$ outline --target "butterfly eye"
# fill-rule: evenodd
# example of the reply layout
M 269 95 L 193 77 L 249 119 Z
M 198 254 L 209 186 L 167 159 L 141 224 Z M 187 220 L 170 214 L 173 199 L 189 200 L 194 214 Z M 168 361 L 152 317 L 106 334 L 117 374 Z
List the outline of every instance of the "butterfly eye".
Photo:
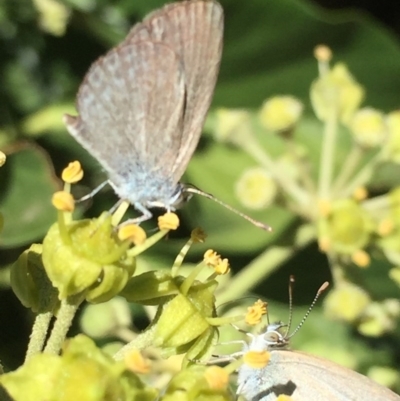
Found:
M 264 338 L 266 342 L 272 345 L 279 344 L 282 336 L 277 332 L 268 332 L 264 334 Z

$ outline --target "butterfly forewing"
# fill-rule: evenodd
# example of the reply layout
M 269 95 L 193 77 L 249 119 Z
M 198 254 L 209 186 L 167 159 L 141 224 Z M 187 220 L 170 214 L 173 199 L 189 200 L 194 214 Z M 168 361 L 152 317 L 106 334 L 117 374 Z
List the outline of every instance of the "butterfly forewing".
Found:
M 195 0 L 171 4 L 151 14 L 142 22 L 133 27 L 125 42 L 134 42 L 146 39 L 163 42 L 173 48 L 181 60 L 184 72 L 186 97 L 184 112 L 183 130 L 179 133 L 181 137 L 179 150 L 175 157 L 175 163 L 171 172 L 176 182 L 180 179 L 197 145 L 208 109 L 210 105 L 219 69 L 222 51 L 223 23 L 223 11 L 221 6 L 213 0 L 206 1 L 202 0 Z M 148 136 L 147 141 L 154 141 L 159 140 Z M 154 135 L 165 135 L 161 132 Z
M 182 64 L 176 53 L 168 45 L 147 40 L 133 43 L 124 43 L 112 50 L 92 65 L 79 90 L 77 100 L 78 118 L 67 117 L 67 126 L 71 134 L 103 165 L 119 194 L 123 198 L 142 202 L 147 198 L 168 198 L 171 193 L 163 193 L 162 183 L 166 180 L 165 171 L 174 169 L 176 155 L 180 149 L 185 88 Z

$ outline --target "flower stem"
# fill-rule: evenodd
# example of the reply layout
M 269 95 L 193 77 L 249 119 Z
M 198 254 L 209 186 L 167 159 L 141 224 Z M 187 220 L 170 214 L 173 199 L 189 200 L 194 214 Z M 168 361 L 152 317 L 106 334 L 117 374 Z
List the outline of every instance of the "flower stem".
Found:
M 82 294 L 81 294 L 62 300 L 60 308 L 57 314 L 57 319 L 55 323 L 52 331 L 48 340 L 45 348 L 43 353 L 55 354 L 59 353 L 64 342 L 77 310 L 83 300 Z
M 276 167 L 276 164 L 264 150 L 260 146 L 253 137 L 246 137 L 247 140 L 241 144 L 242 148 L 272 174 L 273 177 L 284 190 L 300 205 L 304 206 L 309 204 L 309 198 L 308 193 L 286 174 L 282 174 L 279 167 Z
M 152 345 L 154 340 L 154 332 L 156 328 L 156 325 L 154 325 L 136 337 L 136 338 L 121 348 L 113 357 L 116 360 L 120 360 L 124 359 L 125 355 L 129 354 L 132 350 L 136 349 L 137 350 L 141 350 L 146 348 Z
M 48 332 L 51 319 L 53 315 L 51 312 L 44 312 L 46 313 L 41 313 L 36 316 L 32 330 L 25 359 L 26 363 L 32 356 L 41 352 L 43 348 Z
M 319 198 L 326 200 L 330 199 L 331 193 L 330 194 L 333 174 L 335 152 L 337 139 L 337 114 L 336 109 L 333 107 L 325 123 L 324 136 L 323 134 L 322 152 L 320 160 L 318 190 Z
M 356 169 L 359 164 L 364 153 L 361 147 L 355 144 L 352 149 L 348 155 L 336 180 L 333 186 L 333 191 L 336 197 L 341 197 L 340 193 L 345 185 L 349 180 L 354 173 Z
M 368 182 L 375 171 L 376 167 L 382 160 L 382 156 L 383 152 L 378 152 L 357 174 L 349 184 L 343 189 L 342 196 L 345 197 L 351 196 L 355 189 L 359 187 L 363 186 Z

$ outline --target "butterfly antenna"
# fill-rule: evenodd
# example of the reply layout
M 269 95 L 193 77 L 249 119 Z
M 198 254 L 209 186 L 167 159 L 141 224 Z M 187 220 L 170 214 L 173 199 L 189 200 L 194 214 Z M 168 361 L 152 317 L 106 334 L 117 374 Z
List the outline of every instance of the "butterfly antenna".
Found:
M 288 290 L 289 292 L 289 317 L 287 326 L 287 330 L 285 336 L 285 338 L 288 337 L 288 333 L 289 334 L 292 322 L 293 314 L 293 289 L 295 281 L 295 278 L 292 274 L 289 279 L 289 286 Z
M 217 203 L 248 221 L 257 227 L 267 231 L 272 231 L 272 228 L 270 226 L 263 223 L 259 221 L 254 219 L 247 215 L 241 212 L 227 204 L 214 197 L 214 196 L 199 189 L 190 185 L 185 187 L 185 191 L 192 194 L 196 194 L 204 197 L 208 199 L 212 200 Z
M 325 291 L 329 284 L 328 282 L 324 282 L 320 287 L 317 292 L 310 306 L 302 319 L 294 331 L 290 334 L 288 338 L 290 338 L 296 334 L 303 325 L 311 312 L 321 294 Z

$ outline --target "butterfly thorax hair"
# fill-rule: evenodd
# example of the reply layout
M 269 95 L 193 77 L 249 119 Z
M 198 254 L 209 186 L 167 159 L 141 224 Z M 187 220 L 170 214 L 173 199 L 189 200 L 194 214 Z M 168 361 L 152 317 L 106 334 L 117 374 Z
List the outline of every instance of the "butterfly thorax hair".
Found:
M 160 180 L 159 185 L 153 185 L 155 189 L 150 191 L 144 183 L 143 186 L 137 185 L 132 185 L 137 189 L 133 192 L 130 185 L 121 185 L 120 183 L 116 184 L 111 180 L 109 181 L 114 190 L 121 199 L 126 199 L 141 211 L 141 207 L 148 208 L 163 208 L 169 211 L 174 211 L 178 209 L 192 197 L 192 193 L 186 192 L 187 185 L 178 182 L 174 187 L 169 183 L 161 182 L 166 180 Z M 172 187 L 174 188 L 172 193 L 168 190 Z M 142 186 L 145 190 L 141 193 Z M 153 182 L 157 182 L 156 181 L 153 177 Z

